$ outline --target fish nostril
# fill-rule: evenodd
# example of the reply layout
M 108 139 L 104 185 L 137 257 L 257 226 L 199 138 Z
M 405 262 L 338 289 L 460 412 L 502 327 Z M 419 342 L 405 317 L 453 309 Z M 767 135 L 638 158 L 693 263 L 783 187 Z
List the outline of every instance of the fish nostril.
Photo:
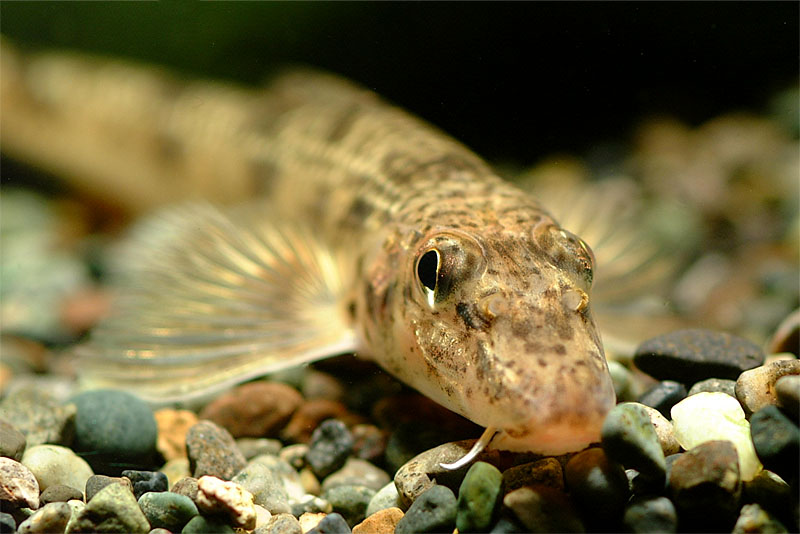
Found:
M 589 299 L 587 293 L 577 287 L 563 292 L 561 297 L 562 303 L 567 310 L 578 312 L 583 312 L 588 306 Z
M 481 299 L 478 305 L 478 310 L 486 319 L 491 320 L 504 313 L 506 308 L 503 297 L 500 293 L 493 293 L 486 296 Z

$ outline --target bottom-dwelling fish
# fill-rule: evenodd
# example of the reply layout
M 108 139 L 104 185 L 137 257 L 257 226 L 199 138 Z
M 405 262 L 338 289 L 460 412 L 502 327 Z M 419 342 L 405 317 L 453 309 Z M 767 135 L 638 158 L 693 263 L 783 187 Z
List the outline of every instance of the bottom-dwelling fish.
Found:
M 368 358 L 429 397 L 488 429 L 476 448 L 491 440 L 494 447 L 554 454 L 578 450 L 599 439 L 601 424 L 616 400 L 589 299 L 594 269 L 592 252 L 582 240 L 561 227 L 533 197 L 499 178 L 487 164 L 459 143 L 365 91 L 326 74 L 297 72 L 282 76 L 263 91 L 205 82 L 185 83 L 156 70 L 66 55 L 18 57 L 5 46 L 2 141 L 6 151 L 62 173 L 109 174 L 118 165 L 123 176 L 136 170 L 161 173 L 166 189 L 172 175 L 220 188 L 252 184 L 259 196 L 236 210 L 197 205 L 169 210 L 146 221 L 118 261 L 122 266 L 115 314 L 94 330 L 90 343 L 81 349 L 86 379 L 92 384 L 127 388 L 161 403 L 219 389 L 279 369 L 350 351 Z

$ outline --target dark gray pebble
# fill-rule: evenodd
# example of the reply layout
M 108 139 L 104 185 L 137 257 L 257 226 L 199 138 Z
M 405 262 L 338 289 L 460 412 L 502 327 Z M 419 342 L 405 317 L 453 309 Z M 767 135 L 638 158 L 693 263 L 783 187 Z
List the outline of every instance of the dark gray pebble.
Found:
M 637 470 L 642 476 L 662 485 L 665 480 L 666 472 L 665 458 L 654 427 L 645 407 L 637 403 L 622 403 L 614 407 L 606 417 L 601 431 L 602 446 L 607 456 L 625 467 Z
M 667 497 L 650 495 L 634 497 L 626 506 L 623 516 L 623 524 L 625 531 L 635 533 L 676 533 L 678 525 L 677 512 L 672 502 Z
M 151 463 L 155 450 L 157 435 L 157 427 L 153 412 L 146 402 L 130 393 L 116 390 L 95 390 L 83 392 L 70 399 L 78 407 L 75 419 L 75 451 L 87 453 L 85 459 L 95 471 L 117 474 L 121 471 L 119 465 L 145 465 Z
M 32 385 L 18 389 L 11 393 L 0 402 L 0 417 L 12 425 L 25 436 L 28 447 L 47 443 L 52 444 L 70 445 L 73 436 L 76 408 L 75 404 L 67 404 L 63 405 L 50 394 Z
M 670 411 L 672 407 L 687 396 L 687 391 L 685 386 L 681 383 L 670 380 L 664 380 L 649 389 L 639 397 L 638 402 L 657 410 L 668 419 L 670 418 Z
M 200 421 L 189 429 L 186 436 L 186 444 L 192 477 L 197 478 L 207 475 L 215 476 L 223 480 L 229 480 L 247 465 L 243 455 L 239 450 L 231 434 L 223 428 L 209 421 Z
M 800 502 L 797 498 L 794 491 L 782 478 L 768 470 L 761 470 L 752 480 L 744 482 L 742 502 L 755 503 L 779 517 L 784 524 L 794 532 L 800 532 Z
M 352 486 L 337 486 L 330 489 L 323 493 L 322 498 L 329 502 L 332 506 L 334 511 L 340 513 L 345 519 L 351 528 L 362 521 L 365 517 L 366 510 L 369 503 L 376 493 L 373 489 L 362 486 L 350 485 Z
M 139 507 L 144 513 L 152 528 L 165 528 L 173 532 L 177 532 L 185 526 L 191 518 L 199 514 L 197 507 L 191 499 L 185 496 L 170 492 L 164 491 L 162 492 L 151 492 L 143 494 L 138 500 Z
M 763 365 L 765 355 L 759 346 L 748 340 L 731 334 L 701 329 L 691 329 L 671 332 L 646 341 L 638 347 L 634 356 L 634 363 L 641 370 L 660 380 L 675 380 L 688 385 L 709 378 L 737 379 L 742 372 Z
M 490 527 L 501 491 L 503 476 L 496 467 L 488 463 L 479 461 L 474 463 L 469 469 L 459 489 L 457 504 L 458 504 L 456 526 L 459 532 L 480 532 L 485 531 Z
M 123 470 L 121 475 L 131 480 L 134 494 L 137 499 L 147 492 L 164 492 L 168 490 L 168 480 L 166 474 L 156 471 Z
M 22 458 L 26 445 L 26 437 L 10 423 L 0 419 L 0 456 L 10 458 L 18 462 Z
M 621 519 L 624 507 L 630 495 L 628 480 L 624 470 L 620 464 L 610 460 L 601 448 L 591 448 L 580 453 L 571 458 L 565 467 L 565 477 L 567 488 L 575 503 L 583 512 L 582 516 L 589 526 L 615 524 Z
M 329 513 L 318 524 L 318 525 L 307 532 L 306 534 L 351 534 L 351 528 L 343 516 L 337 513 Z
M 560 489 L 564 489 L 563 469 L 560 462 L 556 458 L 549 457 L 536 461 L 518 465 L 505 470 L 502 474 L 503 479 L 502 484 L 504 493 L 526 486 L 540 485 L 544 485 Z
M 335 419 L 328 419 L 320 424 L 313 432 L 306 457 L 307 462 L 317 477 L 322 479 L 342 467 L 353 450 L 354 442 L 352 436 L 344 423 Z
M 687 396 L 693 395 L 697 393 L 706 392 L 721 392 L 736 398 L 735 390 L 736 380 L 717 378 L 710 378 L 695 383 L 689 390 Z
M 56 484 L 45 489 L 40 495 L 40 506 L 53 502 L 66 502 L 70 500 L 84 500 L 84 494 L 79 490 L 70 486 L 62 484 Z
M 112 477 L 104 475 L 92 475 L 87 480 L 85 488 L 85 498 L 87 503 L 99 492 L 110 484 L 118 484 L 133 492 L 132 485 L 129 479 L 122 477 Z
M 3 512 L 0 512 L 0 534 L 14 534 L 16 531 L 16 522 L 11 514 Z
M 235 532 L 233 528 L 225 522 L 213 517 L 204 517 L 199 515 L 192 518 L 184 527 L 181 531 L 182 534 L 232 534 Z
M 562 490 L 547 486 L 538 485 L 529 487 L 523 487 L 508 493 L 504 496 L 503 505 L 524 527 L 523 532 L 535 532 L 539 533 L 560 532 L 580 533 L 585 532 L 585 528 L 572 501 Z
M 791 484 L 796 483 L 800 467 L 800 428 L 774 405 L 768 405 L 751 416 L 750 423 L 751 436 L 757 454 L 764 467 L 774 472 Z
M 395 530 L 395 534 L 405 534 L 445 532 L 453 532 L 457 511 L 457 501 L 455 495 L 449 488 L 439 485 L 435 485 L 416 498 L 407 511 L 397 524 Z

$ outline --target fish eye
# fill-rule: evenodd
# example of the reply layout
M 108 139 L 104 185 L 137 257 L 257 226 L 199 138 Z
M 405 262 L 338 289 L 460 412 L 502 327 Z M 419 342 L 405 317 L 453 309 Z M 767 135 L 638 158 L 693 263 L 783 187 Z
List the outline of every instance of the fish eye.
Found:
M 430 299 L 433 295 L 436 289 L 437 282 L 440 263 L 440 253 L 435 249 L 430 249 L 419 258 L 417 265 L 417 275 L 418 279 L 422 285 Z

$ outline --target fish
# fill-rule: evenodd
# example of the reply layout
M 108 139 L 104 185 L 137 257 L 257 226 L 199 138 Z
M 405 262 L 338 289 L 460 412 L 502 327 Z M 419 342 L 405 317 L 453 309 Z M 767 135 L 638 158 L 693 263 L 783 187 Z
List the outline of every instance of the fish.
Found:
M 79 188 L 114 190 L 119 201 L 136 213 L 159 204 L 169 205 L 143 218 L 114 256 L 114 312 L 94 328 L 89 341 L 79 347 L 82 380 L 90 387 L 120 387 L 159 404 L 219 392 L 242 381 L 347 352 L 370 360 L 431 399 L 486 428 L 471 454 L 450 467 L 458 468 L 486 447 L 553 455 L 580 450 L 599 440 L 603 420 L 616 401 L 591 296 L 596 268 L 593 251 L 585 241 L 562 226 L 537 198 L 506 180 L 464 145 L 364 88 L 331 74 L 305 69 L 290 69 L 261 88 L 179 78 L 161 68 L 61 52 L 24 54 L 3 39 L 0 137 L 4 153 L 73 179 Z

